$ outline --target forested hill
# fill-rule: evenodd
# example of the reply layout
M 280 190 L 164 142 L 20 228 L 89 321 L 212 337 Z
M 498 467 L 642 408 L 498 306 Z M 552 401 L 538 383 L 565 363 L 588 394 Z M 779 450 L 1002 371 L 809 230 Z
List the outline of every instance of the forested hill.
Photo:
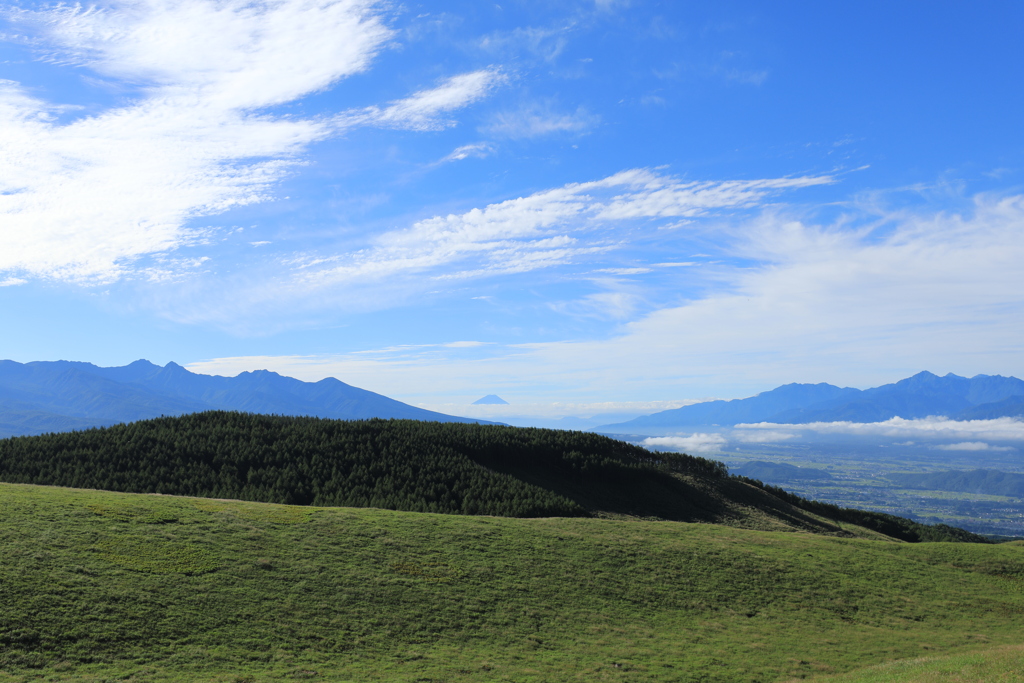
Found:
M 983 540 L 949 527 L 927 527 L 901 518 L 822 505 L 797 498 L 745 478 L 730 477 L 723 463 L 681 454 L 658 453 L 592 433 L 485 425 L 392 420 L 347 421 L 213 411 L 81 431 L 0 440 L 0 480 L 8 482 L 322 506 L 375 507 L 410 511 L 526 517 L 607 514 L 685 521 L 702 521 L 768 529 L 797 528 L 823 533 L 847 533 L 829 519 L 863 526 L 902 540 Z

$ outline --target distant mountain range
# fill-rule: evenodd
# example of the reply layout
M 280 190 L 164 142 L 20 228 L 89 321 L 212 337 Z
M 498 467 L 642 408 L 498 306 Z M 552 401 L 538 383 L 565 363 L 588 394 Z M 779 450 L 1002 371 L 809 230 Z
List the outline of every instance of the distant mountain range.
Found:
M 624 422 L 596 427 L 595 432 L 624 434 L 661 434 L 674 428 L 764 422 L 794 424 L 843 421 L 863 423 L 884 421 L 896 417 L 908 419 L 941 416 L 962 420 L 1024 416 L 1024 381 L 1013 377 L 980 375 L 970 378 L 950 374 L 940 377 L 928 372 L 922 372 L 899 382 L 865 390 L 842 388 L 828 384 L 788 384 L 746 399 L 710 401 L 661 412 Z
M 994 470 L 978 469 L 970 471 L 953 471 L 922 473 L 893 473 L 884 476 L 898 485 L 913 489 L 936 490 L 1024 498 L 1024 475 L 1017 473 L 1008 473 Z
M 331 377 L 315 383 L 305 382 L 264 370 L 240 373 L 236 378 L 196 374 L 173 362 L 162 367 L 141 359 L 123 367 L 99 367 L 90 363 L 65 361 L 20 363 L 0 360 L 0 437 L 57 432 L 216 409 L 272 414 L 301 415 L 343 419 L 398 418 L 451 422 L 485 422 L 478 420 L 452 416 L 417 408 L 378 394 L 351 386 Z
M 65 361 L 20 363 L 0 360 L 0 437 L 64 431 L 216 409 L 271 414 L 314 416 L 341 419 L 387 418 L 488 423 L 484 421 L 427 411 L 328 377 L 318 382 L 305 382 L 262 369 L 229 377 L 196 374 L 173 362 L 162 367 L 141 359 L 124 367 L 99 367 L 90 363 Z M 559 427 L 617 434 L 657 435 L 691 427 L 730 426 L 740 423 L 878 422 L 899 416 L 908 419 L 942 415 L 955 419 L 991 419 L 999 417 L 1024 417 L 1024 381 L 1013 377 L 979 375 L 972 378 L 923 372 L 898 382 L 865 390 L 822 384 L 788 384 L 747 399 L 708 401 L 612 424 L 595 427 L 572 417 L 559 422 Z
M 731 473 L 773 484 L 807 480 L 823 480 L 832 479 L 832 475 L 825 470 L 812 467 L 800 467 L 785 463 L 762 461 L 749 461 L 738 467 L 729 467 Z

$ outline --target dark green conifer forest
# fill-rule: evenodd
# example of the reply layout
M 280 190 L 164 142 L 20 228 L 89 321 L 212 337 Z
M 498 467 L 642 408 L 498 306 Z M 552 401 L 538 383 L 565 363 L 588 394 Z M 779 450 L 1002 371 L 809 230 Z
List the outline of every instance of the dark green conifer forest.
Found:
M 672 469 L 724 477 L 726 470 L 720 463 L 683 455 L 653 453 L 629 444 L 589 433 L 405 420 L 344 421 L 304 417 L 288 417 L 214 411 L 82 431 L 0 440 L 0 478 L 11 483 L 29 483 L 130 492 L 225 498 L 299 505 L 369 507 L 414 511 L 523 517 L 587 515 L 587 511 L 577 503 L 550 490 L 515 477 L 510 473 L 527 470 L 582 484 L 651 477 Z

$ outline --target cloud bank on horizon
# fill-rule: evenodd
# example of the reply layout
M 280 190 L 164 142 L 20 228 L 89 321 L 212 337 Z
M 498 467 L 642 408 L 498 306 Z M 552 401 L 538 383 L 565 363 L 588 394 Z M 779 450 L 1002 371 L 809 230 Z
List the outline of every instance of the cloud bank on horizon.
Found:
M 1019 264 L 1024 261 L 1024 140 L 1018 123 L 1024 96 L 1004 86 L 1024 74 L 1009 26 L 1020 6 L 999 3 L 966 20 L 954 7 L 875 7 L 886 19 L 836 6 L 766 9 L 757 3 L 702 10 L 634 2 L 511 3 L 485 8 L 470 2 L 433 2 L 414 10 L 371 0 L 109 0 L 90 6 L 38 3 L 0 5 L 0 312 L 21 332 L 0 354 L 22 361 L 61 357 L 121 365 L 142 356 L 224 374 L 264 367 L 308 380 L 329 376 L 414 403 L 449 406 L 491 391 L 520 404 L 627 405 L 747 395 L 791 380 L 874 385 L 923 370 L 1024 375 L 1024 298 Z M 971 21 L 987 28 L 985 41 L 973 37 Z M 962 437 L 963 450 L 988 437 Z
M 899 446 L 920 445 L 938 450 L 976 452 L 1011 452 L 1017 450 L 1024 441 L 1024 420 L 1009 417 L 981 420 L 954 420 L 944 417 L 909 419 L 896 417 L 885 421 L 872 423 L 859 423 L 843 421 L 800 424 L 761 423 L 736 425 L 733 429 L 720 432 L 683 434 L 643 439 L 643 444 L 650 448 L 709 453 L 722 451 L 734 444 L 764 444 L 800 440 L 804 435 L 866 437 L 876 441 L 892 438 L 914 439 L 894 444 Z

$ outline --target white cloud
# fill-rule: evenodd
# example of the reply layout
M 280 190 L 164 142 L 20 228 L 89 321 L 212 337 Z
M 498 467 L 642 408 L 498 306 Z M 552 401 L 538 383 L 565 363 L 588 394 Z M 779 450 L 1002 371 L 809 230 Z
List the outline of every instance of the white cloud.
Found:
M 766 180 L 711 182 L 689 182 L 643 169 L 633 169 L 593 182 L 576 183 L 458 214 L 432 217 L 415 223 L 411 228 L 384 233 L 376 238 L 373 245 L 361 251 L 328 257 L 318 255 L 298 265 L 308 273 L 301 278 L 303 292 L 311 285 L 376 282 L 402 275 L 419 277 L 426 272 L 447 279 L 529 271 L 571 261 L 580 255 L 611 249 L 615 245 L 606 239 L 581 242 L 577 235 L 591 233 L 604 226 L 634 219 L 710 215 L 715 209 L 747 207 L 778 191 L 832 182 L 829 177 L 804 177 Z
M 448 79 L 433 89 L 420 91 L 405 99 L 394 102 L 383 108 L 374 106 L 345 113 L 338 117 L 336 124 L 342 128 L 360 125 L 372 125 L 421 131 L 439 130 L 456 125 L 454 121 L 437 118 L 439 115 L 465 106 L 486 96 L 495 86 L 504 81 L 504 76 L 495 69 L 485 69 L 456 76 Z
M 494 152 L 494 147 L 489 143 L 482 142 L 463 145 L 457 148 L 440 160 L 441 162 L 458 161 L 470 158 L 484 158 Z
M 430 359 L 434 368 L 416 368 L 387 354 L 364 359 L 366 377 L 415 376 L 411 383 L 424 388 L 469 384 L 530 386 L 535 400 L 567 398 L 551 393 L 572 386 L 575 400 L 722 397 L 746 397 L 788 382 L 823 382 L 865 388 L 899 380 L 926 368 L 936 373 L 1024 375 L 1024 291 L 1020 286 L 1020 263 L 1024 262 L 1024 197 L 980 195 L 958 213 L 852 206 L 835 224 L 821 224 L 771 207 L 754 217 L 715 222 L 726 255 L 742 259 L 736 267 L 727 262 L 692 270 L 708 283 L 706 294 L 666 306 L 618 326 L 607 338 L 491 346 L 486 357 L 451 355 Z M 580 258 L 582 249 L 602 247 L 604 215 L 636 215 L 640 208 L 651 214 L 716 213 L 710 206 L 751 205 L 788 184 L 822 182 L 822 178 L 750 182 L 743 187 L 684 182 L 645 171 L 630 171 L 596 182 L 571 185 L 463 213 L 427 219 L 406 230 L 387 234 L 373 248 L 346 256 L 347 266 L 335 272 L 333 262 L 319 265 L 324 283 L 393 282 L 403 273 L 501 272 L 503 254 L 537 252 L 533 267 Z M 941 423 L 821 428 L 861 433 L 868 429 L 903 440 L 918 439 Z M 962 423 L 949 425 L 951 433 L 933 435 L 951 442 L 1000 440 L 997 423 L 983 424 L 978 434 Z M 1021 423 L 1009 421 L 1006 439 L 1015 439 Z
M 262 110 L 327 88 L 339 80 L 365 70 L 391 37 L 375 2 L 364 0 L 129 0 L 100 6 L 60 5 L 36 11 L 11 9 L 6 16 L 33 37 L 47 59 L 59 65 L 80 66 L 136 89 L 138 95 L 125 105 L 63 123 L 58 116 L 65 108 L 40 101 L 9 80 L 0 83 L 0 232 L 5 247 L 0 254 L 0 272 L 79 281 L 112 281 L 126 274 L 139 257 L 174 250 L 189 240 L 189 220 L 269 199 L 272 186 L 293 169 L 308 145 L 355 124 L 429 130 L 452 125 L 439 117 L 486 94 L 502 77 L 493 69 L 458 76 L 385 107 L 348 112 L 336 118 L 306 119 L 271 115 Z
M 542 372 L 559 372 L 569 383 L 587 373 L 599 373 L 608 389 L 631 394 L 669 382 L 700 395 L 714 393 L 743 397 L 795 380 L 867 387 L 894 381 L 925 368 L 969 376 L 979 373 L 1023 374 L 1024 364 L 1020 339 L 1024 338 L 1024 291 L 1020 287 L 1020 264 L 1024 259 L 1024 198 L 980 196 L 962 213 L 896 211 L 875 213 L 857 206 L 834 225 L 817 225 L 771 208 L 753 220 L 721 225 L 725 253 L 742 259 L 741 265 L 718 264 L 705 275 L 708 293 L 680 304 L 664 307 L 623 326 L 618 334 L 604 340 L 536 344 L 530 362 Z M 630 215 L 638 206 L 653 214 L 662 196 L 676 194 L 656 189 L 643 198 L 633 195 L 615 207 L 619 215 Z
M 568 43 L 568 34 L 572 25 L 554 27 L 518 27 L 510 31 L 495 32 L 482 38 L 479 43 L 480 48 L 491 53 L 509 55 L 526 53 L 549 63 L 555 62 L 563 52 Z
M 707 453 L 719 451 L 728 443 L 727 439 L 720 434 L 712 433 L 695 433 L 688 436 L 649 437 L 643 440 L 642 445 L 652 449 L 665 448 L 690 453 Z
M 609 291 L 588 295 L 575 304 L 599 317 L 616 320 L 625 320 L 632 316 L 639 305 L 640 297 L 627 291 Z
M 1012 451 L 1016 449 L 1010 447 L 1006 447 L 992 446 L 985 442 L 959 442 L 961 443 L 948 444 L 935 446 L 936 449 L 954 451 Z
M 595 272 L 625 276 L 643 274 L 652 272 L 652 269 L 644 267 L 633 267 L 631 268 L 611 268 L 599 269 Z
M 907 419 L 896 417 L 885 421 L 872 423 L 858 423 L 843 421 L 822 423 L 794 424 L 761 423 L 736 425 L 736 430 L 748 430 L 757 434 L 760 430 L 781 431 L 792 433 L 813 432 L 820 434 L 833 434 L 903 438 L 910 437 L 920 441 L 926 439 L 958 440 L 975 438 L 990 441 L 1024 441 L 1024 420 L 1008 417 L 986 420 L 957 421 L 944 417 L 933 417 L 918 419 Z M 964 441 L 953 445 L 963 448 L 948 447 L 951 450 L 979 450 L 990 447 L 984 443 Z
M 26 284 L 28 282 L 24 279 L 18 278 L 8 278 L 0 281 L 0 287 L 15 286 Z
M 486 342 L 474 341 L 456 341 L 443 344 L 443 346 L 450 348 L 474 348 L 486 345 Z
M 415 222 L 412 226 L 372 236 L 362 249 L 327 250 L 291 255 L 278 264 L 281 269 L 220 286 L 215 300 L 184 297 L 174 302 L 159 301 L 164 315 L 183 323 L 213 323 L 233 329 L 240 319 L 246 326 L 259 317 L 259 329 L 266 330 L 265 319 L 280 315 L 290 320 L 301 314 L 315 315 L 327 308 L 337 312 L 376 310 L 407 302 L 412 298 L 468 279 L 527 272 L 571 263 L 585 257 L 621 248 L 626 242 L 623 236 L 633 222 L 644 225 L 680 216 L 708 217 L 723 209 L 747 209 L 782 191 L 833 182 L 828 176 L 717 182 L 686 181 L 646 169 L 632 169 L 595 181 L 575 183 L 456 214 L 432 217 Z M 592 314 L 599 311 L 604 319 L 623 319 L 634 310 L 639 299 L 631 292 L 583 298 L 573 310 Z
M 223 110 L 248 110 L 285 102 L 327 87 L 338 79 L 364 70 L 391 34 L 376 13 L 375 2 L 363 0 L 289 0 L 273 2 L 182 0 L 128 0 L 84 8 L 79 5 L 59 5 L 38 11 L 18 10 L 8 13 L 12 20 L 34 32 L 49 49 L 50 60 L 86 66 L 104 76 L 137 83 L 158 99 L 182 97 L 193 104 Z
M 781 430 L 759 430 L 755 432 L 746 432 L 737 430 L 733 430 L 729 435 L 729 440 L 744 443 L 772 443 L 786 441 L 795 438 L 798 434 Z
M 534 138 L 559 133 L 582 134 L 594 128 L 600 121 L 600 117 L 590 113 L 582 106 L 572 113 L 558 113 L 549 106 L 533 105 L 516 110 L 496 114 L 491 122 L 482 131 L 494 136 L 515 139 Z

